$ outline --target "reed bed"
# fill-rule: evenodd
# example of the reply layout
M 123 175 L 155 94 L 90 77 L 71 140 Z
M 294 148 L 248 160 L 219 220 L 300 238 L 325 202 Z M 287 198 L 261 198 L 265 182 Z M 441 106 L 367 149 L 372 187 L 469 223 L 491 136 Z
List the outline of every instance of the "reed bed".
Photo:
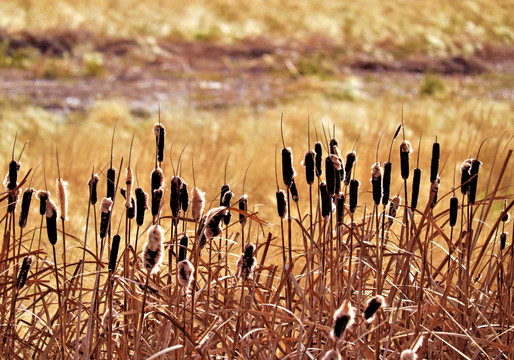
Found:
M 250 164 L 233 164 L 226 157 L 224 182 L 217 194 L 204 194 L 195 178 L 194 162 L 191 162 L 192 179 L 181 178 L 188 165 L 174 146 L 165 144 L 166 130 L 160 122 L 149 132 L 155 131 L 155 152 L 150 160 L 153 172 L 143 175 L 131 160 L 139 145 L 125 149 L 129 154 L 123 173 L 124 157 L 116 155 L 114 130 L 110 154 L 92 166 L 92 174 L 84 174 L 83 194 L 69 194 L 60 173 L 56 174 L 58 207 L 50 194 L 56 190 L 31 188 L 32 175 L 47 184 L 45 171 L 35 174 L 36 166 L 22 164 L 13 157 L 6 165 L 5 191 L 0 196 L 4 225 L 0 262 L 0 357 L 9 359 L 511 359 L 514 356 L 514 230 L 509 213 L 514 205 L 510 189 L 502 184 L 513 174 L 510 141 L 499 138 L 494 157 L 482 158 L 477 143 L 474 156 L 453 173 L 443 159 L 452 146 L 435 140 L 428 172 L 419 170 L 420 149 L 416 149 L 406 138 L 402 124 L 395 132 L 384 131 L 376 147 L 375 163 L 362 164 L 357 143 L 343 156 L 335 129 L 311 132 L 309 122 L 303 160 L 288 145 L 283 133 L 270 167 L 258 170 L 272 173 L 275 160 L 276 215 L 264 219 L 244 185 Z M 67 232 L 65 223 L 74 222 L 73 214 L 65 209 L 71 201 L 83 201 L 88 205 L 83 233 Z M 244 174 L 242 193 L 240 184 L 232 184 L 228 173 Z M 371 169 L 367 178 L 356 179 L 357 167 Z M 412 150 L 419 151 L 415 170 L 410 177 Z M 30 208 L 33 192 L 39 201 L 39 218 L 34 207 Z M 70 247 L 80 250 L 80 256 L 66 256 Z M 398 163 L 390 155 L 399 151 L 401 161 Z M 487 163 L 489 173 L 482 173 L 480 164 Z M 391 186 L 391 181 L 403 184 L 401 190 Z M 382 153 L 380 143 L 390 151 Z

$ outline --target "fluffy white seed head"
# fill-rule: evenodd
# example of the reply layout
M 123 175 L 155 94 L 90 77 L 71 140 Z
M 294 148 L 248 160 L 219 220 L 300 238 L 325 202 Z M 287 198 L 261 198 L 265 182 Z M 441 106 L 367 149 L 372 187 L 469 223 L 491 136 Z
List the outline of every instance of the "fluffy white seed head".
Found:
M 46 202 L 46 217 L 51 218 L 53 215 L 55 211 L 56 215 L 58 213 L 58 209 L 56 205 L 52 199 L 48 198 Z
M 67 182 L 63 181 L 60 177 L 56 181 L 56 191 L 59 207 L 60 207 L 61 219 L 66 220 L 67 220 L 67 209 L 68 205 L 67 198 Z
M 200 190 L 196 187 L 193 187 L 192 192 L 192 197 L 191 195 L 192 200 L 191 204 L 192 210 L 192 216 L 194 221 L 198 221 L 201 217 L 204 210 L 205 202 L 205 193 Z
M 322 359 L 323 360 L 341 360 L 341 356 L 339 352 L 335 349 L 332 349 L 326 353 Z
M 400 356 L 400 360 L 416 360 L 418 357 L 414 351 L 409 349 L 405 349 L 407 350 L 403 350 Z
M 107 213 L 110 212 L 113 204 L 113 201 L 110 199 L 112 198 L 103 198 L 102 201 L 101 206 L 101 210 L 103 213 Z
M 148 232 L 147 242 L 144 246 L 143 251 L 143 263 L 146 270 L 152 273 L 156 273 L 159 269 L 161 263 L 163 259 L 164 249 L 163 243 L 164 237 L 164 232 L 163 228 L 159 225 L 153 225 Z
M 180 261 L 177 265 L 177 283 L 184 288 L 184 292 L 187 292 L 189 290 L 193 277 L 192 275 L 194 271 L 194 267 L 192 263 L 188 260 L 186 259 L 187 260 Z
M 382 176 L 382 166 L 381 168 L 379 161 L 372 166 L 372 176 L 371 181 L 374 180 L 378 180 L 379 177 Z

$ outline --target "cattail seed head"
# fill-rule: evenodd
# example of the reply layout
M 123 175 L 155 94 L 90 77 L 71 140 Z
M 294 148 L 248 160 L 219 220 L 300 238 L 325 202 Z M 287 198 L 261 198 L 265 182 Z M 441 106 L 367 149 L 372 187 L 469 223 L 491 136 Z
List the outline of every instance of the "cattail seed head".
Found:
M 17 280 L 16 287 L 19 290 L 23 288 L 26 282 L 28 275 L 32 262 L 32 256 L 28 255 L 24 258 Z
M 479 170 L 481 163 L 478 159 L 472 159 L 471 162 L 471 166 L 469 172 L 471 180 L 470 179 L 469 194 L 469 202 L 472 204 L 476 203 L 475 202 L 477 189 L 478 181 L 478 176 Z
M 421 174 L 421 170 L 419 168 L 415 168 L 414 170 L 413 177 L 412 189 L 411 204 L 412 209 L 416 209 L 418 201 L 420 185 Z
M 19 218 L 19 224 L 20 228 L 24 228 L 26 226 L 28 218 L 32 196 L 35 191 L 33 188 L 27 188 L 24 192 L 23 194 L 21 206 L 21 210 Z
M 282 158 L 282 169 L 283 179 L 285 186 L 289 188 L 291 186 L 293 179 L 296 175 L 296 173 L 294 168 L 292 164 L 293 164 L 293 158 L 292 151 L 290 147 L 286 147 L 288 148 L 283 148 L 281 152 Z
M 397 195 L 391 201 L 389 207 L 389 212 L 388 227 L 392 226 L 393 223 L 397 213 L 397 211 L 401 203 L 401 197 Z
M 138 187 L 137 186 L 135 190 L 136 204 L 136 222 L 138 226 L 143 226 L 144 224 L 144 219 L 145 213 L 148 208 L 148 194 L 144 192 L 142 188 Z
M 505 212 L 502 217 L 501 220 L 503 223 L 507 223 L 510 222 L 510 214 L 509 212 Z
M 405 140 L 403 140 L 400 145 L 400 149 L 401 171 L 401 175 L 404 180 L 408 179 L 409 175 L 409 159 L 410 155 L 412 152 L 412 147 L 409 141 Z
M 430 179 L 431 183 L 435 182 L 437 178 L 438 174 L 439 165 L 440 159 L 440 144 L 436 142 L 433 144 L 432 151 L 431 166 Z
M 222 200 L 222 206 L 226 207 L 230 207 L 230 204 L 233 196 L 234 196 L 233 192 L 229 191 L 228 191 L 224 193 Z M 225 225 L 228 225 L 230 222 L 232 215 L 232 214 L 229 209 L 226 212 L 223 220 Z
M 246 212 L 248 211 L 248 196 L 245 194 L 243 194 L 239 199 L 239 210 Z M 244 214 L 240 213 L 239 216 L 239 220 L 240 224 L 244 227 L 246 224 L 246 217 Z
M 179 262 L 187 259 L 187 251 L 189 243 L 189 237 L 186 235 L 185 235 L 181 238 L 180 243 L 179 249 L 178 260 Z
M 121 238 L 120 235 L 115 235 L 113 238 L 111 247 L 111 251 L 109 259 L 108 268 L 109 273 L 114 273 L 116 266 L 119 249 L 119 246 Z
M 152 198 L 151 208 L 152 214 L 153 216 L 157 216 L 159 214 L 160 210 L 160 206 L 162 199 L 164 195 L 164 189 L 165 188 L 161 187 L 153 191 Z
M 341 226 L 343 225 L 344 213 L 344 206 L 345 198 L 344 194 L 341 192 L 336 195 L 336 201 L 337 221 L 337 226 Z
M 335 157 L 334 155 L 330 155 L 325 158 L 325 170 L 326 184 L 327 190 L 329 194 L 331 196 L 335 194 L 335 185 L 336 181 L 335 176 L 336 170 L 334 169 L 334 165 L 331 159 L 331 156 Z
M 352 170 L 353 169 L 353 165 L 357 162 L 358 158 L 356 153 L 355 151 L 351 151 L 346 154 L 345 171 L 344 183 L 347 185 L 349 184 Z
M 461 174 L 461 191 L 464 196 L 468 193 L 470 185 L 469 181 L 470 177 L 470 171 L 472 159 L 468 159 L 463 162 L 463 163 L 460 168 Z
M 338 155 L 339 151 L 338 147 L 338 143 L 337 139 L 333 138 L 329 140 L 329 146 L 330 154 L 333 154 Z
M 130 209 L 131 205 L 132 194 L 133 180 L 133 172 L 132 170 L 129 166 L 126 171 L 126 191 L 127 195 L 125 201 L 125 207 Z
M 291 194 L 292 200 L 297 203 L 299 200 L 299 195 L 297 187 L 295 182 L 294 179 L 293 179 L 290 190 Z
M 187 212 L 187 211 L 189 207 L 189 199 L 188 184 L 184 181 L 182 181 L 182 185 L 180 189 L 180 201 L 181 207 L 183 212 Z
M 181 204 L 180 197 L 181 193 L 181 189 L 183 182 L 181 178 L 177 176 L 173 176 L 171 180 L 170 202 L 170 206 L 172 213 L 174 219 L 178 219 L 179 215 L 180 215 Z
M 364 321 L 365 320 L 369 322 L 371 321 L 375 314 L 385 303 L 383 296 L 379 295 L 377 295 L 368 301 L 367 306 L 363 314 Z
M 382 196 L 382 168 L 380 165 L 380 163 L 376 162 L 372 167 L 371 177 L 370 182 L 372 183 L 372 187 L 373 199 L 377 207 L 380 203 Z
M 331 349 L 326 353 L 322 359 L 323 360 L 340 360 L 342 359 L 340 353 L 335 349 Z
M 350 207 L 350 213 L 354 213 L 357 206 L 358 200 L 358 190 L 361 182 L 355 179 L 350 180 L 350 190 L 349 195 L 350 201 L 349 199 Z
M 164 187 L 164 176 L 163 172 L 161 168 L 157 167 L 152 171 L 151 176 L 151 186 L 152 192 L 162 187 Z
M 238 276 L 241 276 L 244 281 L 247 281 L 250 276 L 255 270 L 256 264 L 257 262 L 254 256 L 255 247 L 252 243 L 245 244 L 245 251 L 240 257 L 237 263 L 238 272 Z
M 164 156 L 165 134 L 165 130 L 164 126 L 160 123 L 156 123 L 154 126 L 154 133 L 156 137 L 157 156 L 157 160 L 162 163 Z
M 13 160 L 9 163 L 9 167 L 8 178 L 9 180 L 6 185 L 7 189 L 11 191 L 15 189 L 17 185 L 17 178 L 18 172 L 20 168 L 20 163 L 17 162 Z
M 51 244 L 55 245 L 57 241 L 57 215 L 58 209 L 54 202 L 49 198 L 46 201 L 46 213 L 45 211 L 46 218 L 47 232 L 48 238 Z
M 220 207 L 211 209 L 207 212 L 206 217 L 204 233 L 207 239 L 211 239 L 222 235 L 222 221 L 228 212 L 225 207 Z
M 416 360 L 418 357 L 414 351 L 409 349 L 405 349 L 407 350 L 403 350 L 400 356 L 400 360 Z
M 315 173 L 315 159 L 316 155 L 315 151 L 311 150 L 310 150 L 305 153 L 304 159 L 301 164 L 305 167 L 306 176 L 306 180 L 307 184 L 311 185 L 314 183 Z
M 143 251 L 143 263 L 146 270 L 151 273 L 154 273 L 158 272 L 161 263 L 163 259 L 164 249 L 163 245 L 164 235 L 164 231 L 160 225 L 153 225 L 148 232 L 147 242 L 144 246 Z
M 431 185 L 430 192 L 434 194 L 433 196 L 433 200 L 431 206 L 432 208 L 435 207 L 436 203 L 437 203 L 438 193 L 440 181 L 439 176 L 437 176 L 435 181 L 431 183 Z
M 89 199 L 91 204 L 94 205 L 96 204 L 98 199 L 97 194 L 97 186 L 99 179 L 99 178 L 98 174 L 94 174 L 88 181 L 89 191 L 90 198 Z
M 177 265 L 177 281 L 180 286 L 184 288 L 184 293 L 188 293 L 193 277 L 192 275 L 194 271 L 194 266 L 188 259 L 180 261 Z
M 382 203 L 383 205 L 387 205 L 389 201 L 390 191 L 391 174 L 392 168 L 392 163 L 388 161 L 384 163 L 384 167 L 383 186 L 383 192 Z
M 281 219 L 285 219 L 287 215 L 287 204 L 286 195 L 284 191 L 283 190 L 279 190 L 276 194 L 277 204 L 277 210 L 278 214 Z
M 319 177 L 322 175 L 322 146 L 321 142 L 317 142 L 316 141 L 314 150 L 315 152 L 315 162 L 316 176 Z
M 505 249 L 506 245 L 507 234 L 506 232 L 502 232 L 500 236 L 500 250 L 503 251 Z
M 450 199 L 450 216 L 449 223 L 450 227 L 454 227 L 456 225 L 458 214 L 458 198 L 454 196 Z
M 100 233 L 100 238 L 105 238 L 108 229 L 110 224 L 110 218 L 113 201 L 109 198 L 103 198 L 101 204 L 101 212 Z
M 340 308 L 336 310 L 333 317 L 334 325 L 333 329 L 330 334 L 331 338 L 336 342 L 342 338 L 344 333 L 347 328 L 351 327 L 354 321 L 355 315 L 355 310 L 352 306 L 349 300 L 344 300 Z
M 115 192 L 116 176 L 116 169 L 112 167 L 107 170 L 107 193 L 106 197 L 109 198 L 113 199 L 114 197 Z
M 223 184 L 225 185 L 222 185 L 220 193 L 220 206 L 225 206 L 223 201 L 225 193 L 229 191 L 230 191 L 230 186 L 227 184 Z
M 67 220 L 67 209 L 68 205 L 67 198 L 67 182 L 63 181 L 60 177 L 56 181 L 56 191 L 58 202 L 60 209 L 60 218 L 63 220 Z
M 205 193 L 201 191 L 196 187 L 195 186 L 192 190 L 192 216 L 194 221 L 198 221 L 201 217 L 204 210 L 205 202 Z
M 321 209 L 322 217 L 326 219 L 327 218 L 329 217 L 333 209 L 332 208 L 332 203 L 330 195 L 327 188 L 327 184 L 325 182 L 321 182 L 319 186 L 320 195 L 321 199 Z
M 4 186 L 6 190 L 6 192 L 9 192 L 8 197 L 8 203 L 7 212 L 10 213 L 14 212 L 16 208 L 21 192 L 21 188 L 16 188 L 18 185 L 18 183 L 14 183 L 14 185 L 13 189 L 10 189 L 12 182 L 10 179 L 9 173 L 5 179 L 3 183 Z M 16 191 L 12 190 L 16 189 Z
M 40 215 L 45 215 L 46 211 L 46 202 L 50 195 L 48 191 L 38 190 L 36 193 L 36 198 L 40 200 Z

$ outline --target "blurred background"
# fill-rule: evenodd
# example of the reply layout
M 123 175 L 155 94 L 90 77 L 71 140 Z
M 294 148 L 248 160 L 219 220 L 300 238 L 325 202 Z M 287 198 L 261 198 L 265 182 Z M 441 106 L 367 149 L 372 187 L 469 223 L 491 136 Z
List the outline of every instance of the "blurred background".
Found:
M 390 140 L 401 118 L 403 104 L 406 137 L 412 142 L 422 170 L 429 165 L 431 145 L 437 135 L 441 145 L 443 169 L 441 187 L 445 193 L 451 190 L 453 172 L 465 159 L 475 154 L 482 139 L 492 136 L 483 146 L 484 171 L 490 170 L 495 152 L 503 150 L 514 131 L 514 2 L 498 0 L 459 1 L 389 0 L 349 1 L 281 1 L 245 0 L 234 2 L 215 0 L 167 1 L 103 1 L 13 0 L 0 2 L 0 112 L 1 154 L 6 172 L 15 134 L 20 129 L 15 153 L 19 155 L 23 142 L 30 141 L 22 158 L 22 172 L 43 163 L 48 178 L 56 178 L 55 149 L 60 150 L 61 176 L 70 183 L 70 214 L 82 220 L 87 204 L 87 181 L 93 168 L 100 173 L 109 161 L 112 130 L 117 120 L 114 164 L 128 158 L 131 136 L 135 134 L 133 157 L 141 184 L 147 184 L 153 163 L 153 124 L 160 118 L 167 130 L 167 148 L 176 161 L 183 148 L 183 177 L 192 184 L 191 171 L 194 158 L 197 185 L 214 198 L 223 184 L 225 159 L 231 154 L 226 179 L 242 193 L 242 177 L 251 161 L 245 190 L 253 203 L 266 205 L 260 211 L 272 220 L 274 213 L 274 146 L 280 143 L 280 118 L 283 113 L 285 143 L 293 148 L 296 169 L 301 174 L 300 161 L 309 144 L 334 132 L 344 153 L 356 147 L 359 158 L 356 175 L 361 181 L 364 194 L 371 189 L 368 181 L 380 133 L 386 130 L 378 161 L 386 161 Z M 44 187 L 41 166 L 32 183 L 36 188 Z M 163 164 L 168 180 L 171 175 L 171 161 Z M 83 228 L 79 220 L 71 224 L 72 231 Z M 423 138 L 420 149 L 417 143 L 422 132 Z M 397 148 L 393 152 L 394 162 L 398 156 Z M 400 192 L 400 181 L 394 191 Z M 298 186 L 305 191 L 304 181 Z

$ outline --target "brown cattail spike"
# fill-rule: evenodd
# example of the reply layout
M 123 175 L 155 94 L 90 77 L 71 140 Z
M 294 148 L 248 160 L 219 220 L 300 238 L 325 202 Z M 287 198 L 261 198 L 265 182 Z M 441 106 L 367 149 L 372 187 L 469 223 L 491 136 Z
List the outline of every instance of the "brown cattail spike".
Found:
M 104 198 L 102 199 L 101 208 L 101 214 L 100 233 L 100 237 L 104 239 L 110 226 L 110 220 L 111 210 L 113 203 L 111 199 L 109 198 Z
M 148 208 L 148 195 L 144 192 L 142 188 L 138 187 L 137 186 L 135 190 L 136 202 L 136 222 L 138 226 L 143 226 L 144 224 L 144 219 L 145 213 Z
M 189 237 L 186 235 L 185 235 L 181 238 L 180 243 L 178 259 L 179 262 L 187 259 L 187 251 L 189 243 Z
M 296 175 L 295 169 L 293 168 L 292 163 L 293 165 L 293 160 L 292 151 L 290 147 L 286 147 L 288 148 L 283 148 L 281 152 L 282 156 L 282 169 L 283 179 L 285 186 L 289 188 L 291 186 L 293 179 Z
M 353 169 L 353 165 L 357 162 L 358 158 L 356 153 L 355 151 L 351 151 L 346 154 L 345 171 L 344 183 L 347 185 L 349 184 L 352 170 Z
M 23 288 L 25 284 L 28 277 L 28 275 L 32 262 L 32 256 L 28 255 L 24 258 L 17 280 L 16 287 L 19 290 Z
M 380 203 L 382 196 L 382 168 L 380 165 L 380 163 L 376 162 L 372 167 L 371 177 L 370 182 L 372 183 L 372 187 L 373 199 L 377 207 Z
M 472 204 L 476 203 L 475 202 L 477 189 L 478 181 L 478 176 L 479 170 L 481 163 L 478 159 L 472 159 L 471 164 L 471 166 L 469 172 L 470 176 L 469 197 L 469 202 Z
M 182 181 L 182 185 L 180 189 L 180 201 L 181 207 L 183 212 L 187 212 L 189 207 L 189 199 L 188 184 L 184 181 Z
M 239 210 L 240 210 L 246 213 L 248 210 L 248 196 L 245 194 L 243 194 L 239 199 Z M 244 227 L 246 224 L 246 215 L 242 213 L 239 213 L 239 220 L 240 224 Z
M 109 198 L 113 199 L 114 197 L 115 191 L 115 187 L 116 169 L 112 167 L 107 170 L 107 193 L 106 197 Z
M 350 180 L 350 191 L 349 195 L 350 201 L 349 199 L 350 207 L 350 213 L 354 213 L 357 206 L 358 200 L 358 190 L 361 182 L 355 179 Z
M 463 162 L 463 163 L 460 168 L 461 174 L 461 191 L 464 196 L 468 193 L 470 185 L 469 181 L 470 177 L 470 173 L 469 171 L 471 167 L 471 163 L 472 159 L 468 159 Z
M 164 126 L 160 123 L 156 123 L 154 126 L 154 133 L 156 137 L 157 157 L 157 161 L 162 162 L 164 157 L 165 135 L 165 130 Z
M 120 241 L 121 239 L 120 235 L 115 235 L 113 238 L 111 247 L 111 251 L 108 265 L 108 269 L 109 273 L 113 274 L 115 270 L 116 266 L 119 248 Z
M 438 174 L 440 158 L 440 144 L 436 142 L 433 145 L 432 151 L 431 166 L 430 179 L 431 183 L 435 182 L 437 178 Z
M 49 197 L 49 192 L 41 190 L 40 190 L 36 192 L 36 198 L 40 200 L 40 215 L 45 215 L 46 211 L 46 202 Z
M 367 321 L 371 321 L 376 312 L 383 306 L 384 306 L 385 302 L 384 298 L 380 295 L 378 295 L 369 300 L 366 308 L 363 314 L 363 318 Z
M 227 213 L 226 207 L 219 207 L 211 209 L 207 212 L 206 217 L 204 233 L 207 239 L 211 239 L 222 235 L 222 221 Z
M 396 218 L 397 211 L 401 203 L 401 197 L 397 195 L 391 201 L 389 207 L 389 212 L 388 227 L 391 227 L 394 222 L 395 216 Z
M 163 172 L 161 168 L 158 167 L 152 171 L 151 176 L 151 186 L 152 192 L 164 186 L 164 176 Z
M 454 227 L 456 225 L 458 214 L 458 198 L 454 196 L 450 199 L 450 214 L 449 223 L 450 227 Z
M 421 171 L 419 168 L 415 168 L 417 169 L 414 169 L 413 177 L 412 190 L 411 201 L 411 205 L 412 209 L 416 209 L 418 201 L 420 185 L 421 175 Z
M 299 200 L 299 195 L 298 190 L 295 183 L 294 178 L 291 184 L 291 188 L 290 188 L 292 200 L 297 203 Z
M 152 198 L 151 209 L 153 217 L 154 216 L 158 216 L 160 211 L 160 206 L 162 199 L 164 195 L 164 189 L 165 188 L 161 187 L 153 191 Z
M 505 249 L 506 245 L 507 234 L 506 232 L 502 232 L 500 236 L 500 250 L 503 251 Z
M 89 198 L 91 204 L 94 205 L 96 204 L 98 199 L 97 194 L 97 186 L 99 179 L 99 178 L 98 174 L 95 174 L 89 179 L 88 183 L 89 189 L 89 193 L 90 197 Z
M 403 140 L 400 145 L 400 149 L 401 171 L 401 175 L 404 180 L 408 179 L 409 175 L 409 159 L 410 155 L 412 152 L 412 147 L 409 141 L 405 140 Z
M 333 317 L 334 325 L 333 329 L 330 334 L 331 338 L 335 341 L 342 340 L 344 333 L 347 328 L 351 327 L 354 321 L 355 315 L 355 311 L 351 304 L 349 300 L 344 300 L 340 308 L 336 310 Z
M 195 186 L 192 190 L 192 216 L 194 221 L 199 221 L 203 213 L 205 204 L 205 193 L 200 190 L 196 187 Z
M 49 197 L 46 201 L 46 218 L 47 232 L 48 238 L 51 244 L 55 245 L 57 241 L 57 207 L 53 201 Z
M 319 177 L 322 175 L 322 146 L 321 142 L 316 142 L 314 152 L 315 150 L 315 162 L 316 176 Z
M 164 231 L 160 225 L 153 225 L 148 232 L 147 242 L 144 246 L 143 251 L 143 263 L 146 270 L 151 273 L 154 273 L 158 272 L 161 263 L 163 259 L 164 249 L 163 245 L 164 235 Z
M 383 190 L 382 203 L 383 205 L 387 205 L 389 201 L 390 191 L 390 187 L 391 177 L 392 165 L 390 161 L 384 163 L 384 167 L 383 186 Z
M 341 192 L 340 193 L 336 195 L 336 201 L 337 221 L 337 226 L 341 226 L 343 225 L 344 211 L 344 206 L 345 198 L 344 194 Z
M 254 256 L 255 247 L 252 243 L 245 244 L 245 251 L 240 257 L 237 263 L 238 273 L 238 277 L 241 276 L 244 281 L 247 281 L 248 279 L 255 270 L 256 264 L 257 262 Z
M 224 184 L 223 186 L 222 184 L 220 195 L 220 206 L 225 206 L 223 201 L 225 193 L 229 191 L 230 191 L 230 186 L 226 184 Z
M 230 207 L 232 198 L 234 196 L 233 192 L 229 191 L 228 191 L 224 193 L 222 200 L 222 206 L 227 207 L 227 208 Z M 232 216 L 230 210 L 227 210 L 224 217 L 224 224 L 227 225 L 229 224 Z
M 132 170 L 129 166 L 126 171 L 126 191 L 127 195 L 125 201 L 125 206 L 127 209 L 131 207 L 132 192 L 133 182 L 133 174 Z
M 315 161 L 316 153 L 312 150 L 310 150 L 305 153 L 304 159 L 301 164 L 305 167 L 306 176 L 306 180 L 307 184 L 311 185 L 314 183 L 315 173 Z
M 278 214 L 281 219 L 285 219 L 287 215 L 287 204 L 286 195 L 284 191 L 283 190 L 279 190 L 276 194 L 277 204 L 277 210 Z
M 180 261 L 177 265 L 177 281 L 180 286 L 183 287 L 184 294 L 187 294 L 191 285 L 193 278 L 192 274 L 194 273 L 194 266 L 188 259 Z
M 327 218 L 329 217 L 331 212 L 332 212 L 332 202 L 330 196 L 328 192 L 327 185 L 325 182 L 321 182 L 319 186 L 320 195 L 321 199 L 321 209 L 322 217 L 326 219 Z
M 9 163 L 9 167 L 8 178 L 9 180 L 6 185 L 7 189 L 11 191 L 15 189 L 17 185 L 17 178 L 18 172 L 20 168 L 20 164 L 13 160 Z
M 20 216 L 19 219 L 19 224 L 20 228 L 24 228 L 26 226 L 28 218 L 32 196 L 35 191 L 33 188 L 27 188 L 24 192 L 22 199 Z
M 180 200 L 181 190 L 182 184 L 183 182 L 181 178 L 177 176 L 173 176 L 171 180 L 170 202 L 170 206 L 172 213 L 174 219 L 178 219 L 178 218 L 180 214 L 181 204 Z

